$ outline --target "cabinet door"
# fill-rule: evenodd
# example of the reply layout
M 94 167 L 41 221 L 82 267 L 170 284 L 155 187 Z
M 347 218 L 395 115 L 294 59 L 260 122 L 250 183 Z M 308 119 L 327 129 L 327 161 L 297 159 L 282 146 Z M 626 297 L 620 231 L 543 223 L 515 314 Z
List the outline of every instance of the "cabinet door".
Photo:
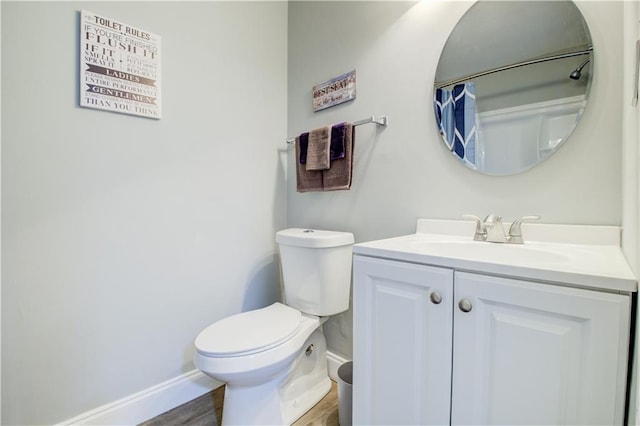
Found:
M 532 424 L 547 425 L 564 424 L 581 425 L 593 424 L 622 425 L 624 413 L 630 308 L 629 296 L 465 273 L 455 272 L 455 285 L 452 412 L 452 424 Z M 467 299 L 471 311 L 463 312 L 458 303 Z
M 358 256 L 354 256 L 354 352 L 353 419 L 355 424 L 373 425 L 430 424 L 448 424 L 450 417 L 450 385 L 451 375 L 453 276 L 452 270 Z

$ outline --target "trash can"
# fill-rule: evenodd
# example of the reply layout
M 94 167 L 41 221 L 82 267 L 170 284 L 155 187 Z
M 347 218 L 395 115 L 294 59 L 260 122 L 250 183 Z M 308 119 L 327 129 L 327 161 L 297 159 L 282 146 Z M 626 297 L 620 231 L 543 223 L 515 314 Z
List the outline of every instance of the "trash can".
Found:
M 337 372 L 338 378 L 338 417 L 340 426 L 352 426 L 352 396 L 353 374 L 353 361 L 345 362 L 339 367 Z

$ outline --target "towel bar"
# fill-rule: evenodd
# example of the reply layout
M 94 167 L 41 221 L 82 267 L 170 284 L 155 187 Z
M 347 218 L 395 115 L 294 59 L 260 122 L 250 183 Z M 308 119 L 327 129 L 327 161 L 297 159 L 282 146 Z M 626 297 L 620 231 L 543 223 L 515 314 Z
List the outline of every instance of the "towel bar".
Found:
M 386 127 L 388 124 L 388 116 L 382 116 L 376 119 L 375 115 L 370 117 L 353 122 L 353 126 L 358 126 L 366 124 L 375 124 L 378 126 Z M 295 138 L 289 138 L 286 140 L 287 144 L 295 144 Z

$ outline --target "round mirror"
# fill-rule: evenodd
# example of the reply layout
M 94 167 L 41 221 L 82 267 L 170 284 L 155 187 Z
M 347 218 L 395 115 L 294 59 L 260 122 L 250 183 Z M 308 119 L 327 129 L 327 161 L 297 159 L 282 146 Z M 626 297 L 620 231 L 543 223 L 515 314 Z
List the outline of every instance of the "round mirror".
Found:
M 445 143 L 455 156 L 467 166 L 481 173 L 492 175 L 507 175 L 521 172 L 537 164 L 554 153 L 573 131 L 580 119 L 586 105 L 593 72 L 593 49 L 588 27 L 577 7 L 570 1 L 522 1 L 512 2 L 479 0 L 461 18 L 446 42 L 437 67 L 434 88 L 434 106 L 437 125 Z

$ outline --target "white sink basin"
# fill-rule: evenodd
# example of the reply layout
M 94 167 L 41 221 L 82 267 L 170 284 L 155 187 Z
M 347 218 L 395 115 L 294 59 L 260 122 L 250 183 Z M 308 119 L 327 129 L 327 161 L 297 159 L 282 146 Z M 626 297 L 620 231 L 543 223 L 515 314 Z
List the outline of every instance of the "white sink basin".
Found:
M 431 253 L 435 256 L 471 259 L 482 261 L 494 261 L 498 258 L 501 262 L 522 264 L 523 262 L 544 263 L 570 262 L 572 257 L 564 254 L 555 248 L 548 245 L 526 244 L 489 243 L 470 240 L 454 240 L 442 241 L 417 238 L 413 241 L 408 241 L 408 246 L 425 253 Z

